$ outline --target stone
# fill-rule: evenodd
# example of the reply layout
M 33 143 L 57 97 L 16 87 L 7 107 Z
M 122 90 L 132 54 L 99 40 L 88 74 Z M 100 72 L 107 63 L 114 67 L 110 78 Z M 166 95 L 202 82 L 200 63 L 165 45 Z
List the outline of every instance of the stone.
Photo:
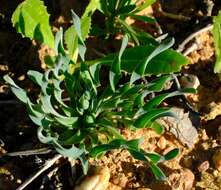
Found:
M 162 138 L 161 136 L 158 142 L 157 141 L 157 146 L 161 149 L 165 149 L 167 144 L 167 143 L 166 139 L 162 136 Z
M 109 167 L 96 167 L 93 171 L 91 175 L 88 174 L 81 182 L 81 183 L 75 186 L 74 190 L 106 190 L 108 186 L 110 177 L 110 172 L 108 168 Z
M 161 118 L 157 120 L 160 124 L 166 127 L 182 144 L 186 145 L 191 148 L 193 147 L 198 137 L 198 133 L 192 122 L 190 118 L 190 113 L 188 112 L 185 113 L 183 109 L 175 107 L 170 109 L 172 110 L 171 111 L 175 113 L 179 119 L 171 117 L 167 117 Z
M 194 174 L 189 169 L 185 168 L 183 169 L 181 169 L 177 172 L 172 173 L 168 178 L 169 183 L 172 189 L 183 190 L 190 190 L 193 186 L 195 178 Z
M 204 128 L 201 132 L 201 139 L 204 141 L 208 140 L 209 138 L 207 134 L 205 129 Z
M 201 163 L 197 168 L 200 173 L 201 173 L 207 170 L 208 168 L 209 170 L 209 165 L 210 167 L 209 162 L 210 161 L 205 161 Z
M 200 82 L 197 76 L 195 75 L 190 74 L 186 74 L 180 78 L 180 83 L 183 88 L 192 88 L 196 89 L 200 86 Z

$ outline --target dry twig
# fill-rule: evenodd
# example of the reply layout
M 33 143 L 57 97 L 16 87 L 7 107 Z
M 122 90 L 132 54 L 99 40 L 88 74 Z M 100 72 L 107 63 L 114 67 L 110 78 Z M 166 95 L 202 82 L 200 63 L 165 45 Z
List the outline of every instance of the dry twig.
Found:
M 62 155 L 59 154 L 57 155 L 51 159 L 47 161 L 46 162 L 44 165 L 38 172 L 31 176 L 26 180 L 25 181 L 22 185 L 17 188 L 17 190 L 22 190 L 26 187 L 35 179 L 45 171 L 54 165 L 55 162 L 61 158 L 62 158 Z
M 190 48 L 185 49 L 186 45 L 196 37 L 201 34 L 208 31 L 212 30 L 213 26 L 213 24 L 210 24 L 206 26 L 207 27 L 202 28 L 199 30 L 195 32 L 190 35 L 181 43 L 177 49 L 177 51 L 183 53 L 181 52 L 185 52 L 186 55 L 188 55 L 191 51 L 187 50 L 190 49 L 192 49 L 192 46 L 188 47 Z M 193 44 L 195 47 L 194 43 Z M 188 54 L 187 53 L 188 51 Z
M 39 148 L 41 149 L 30 150 L 20 151 L 8 153 L 7 153 L 3 156 L 23 156 L 36 155 L 43 154 L 47 154 L 53 151 L 49 148 Z

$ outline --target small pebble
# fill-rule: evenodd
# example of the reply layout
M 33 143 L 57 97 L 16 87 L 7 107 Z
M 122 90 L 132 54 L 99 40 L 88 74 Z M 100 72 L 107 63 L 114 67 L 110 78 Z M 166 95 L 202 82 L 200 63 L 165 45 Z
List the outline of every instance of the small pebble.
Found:
M 219 171 L 215 170 L 213 172 L 214 177 L 217 177 L 219 175 Z
M 204 150 L 208 150 L 210 147 L 209 143 L 207 142 L 205 142 L 201 144 L 201 146 L 203 149 Z
M 201 173 L 207 170 L 208 168 L 209 170 L 209 162 L 207 161 L 205 161 L 201 163 L 197 168 L 200 173 Z
M 16 182 L 17 184 L 21 184 L 22 182 L 22 180 L 21 179 L 17 179 Z
M 162 138 L 161 136 L 158 142 L 157 141 L 157 146 L 161 149 L 165 149 L 167 144 L 167 143 L 166 139 L 162 136 Z
M 82 182 L 73 189 L 75 190 L 106 190 L 108 186 L 110 177 L 110 172 L 108 168 L 108 167 L 99 167 L 95 168 L 93 175 L 90 175 L 86 176 Z
M 192 88 L 197 89 L 199 87 L 200 83 L 200 82 L 197 76 L 195 75 L 189 74 L 187 74 L 183 76 L 180 78 L 180 83 L 182 87 L 187 88 Z
M 211 148 L 215 148 L 219 146 L 219 144 L 215 141 L 213 141 L 211 145 Z
M 202 130 L 201 139 L 205 141 L 209 139 L 208 135 L 207 134 L 205 129 Z
M 183 190 L 190 190 L 192 188 L 195 178 L 195 177 L 191 170 L 187 169 L 183 169 L 182 175 L 183 177 Z
M 192 188 L 195 178 L 194 174 L 189 169 L 185 168 L 183 169 L 181 169 L 178 173 L 178 171 L 174 173 L 173 173 L 168 177 L 169 183 L 172 189 L 181 190 L 190 190 Z

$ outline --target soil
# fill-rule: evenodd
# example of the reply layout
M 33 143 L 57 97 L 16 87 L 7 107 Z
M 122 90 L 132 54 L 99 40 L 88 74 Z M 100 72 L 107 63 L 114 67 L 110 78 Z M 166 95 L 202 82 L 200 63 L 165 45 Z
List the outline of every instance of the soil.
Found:
M 197 49 L 188 54 L 189 64 L 183 68 L 180 75 L 191 74 L 198 78 L 200 83 L 197 94 L 186 97 L 187 101 L 198 115 L 200 119 L 200 123 L 196 130 L 198 135 L 191 147 L 184 144 L 168 130 L 161 136 L 148 129 L 144 129 L 132 132 L 126 129 L 121 131 L 126 139 L 130 139 L 144 137 L 143 148 L 148 151 L 154 151 L 164 154 L 176 147 L 180 148 L 180 155 L 173 160 L 161 164 L 162 169 L 168 177 L 168 182 L 157 182 L 147 165 L 132 158 L 126 150 L 117 150 L 109 152 L 99 160 L 90 160 L 91 165 L 108 167 L 111 175 L 108 189 L 135 189 L 170 190 L 174 189 L 185 190 L 192 189 L 201 190 L 205 189 L 216 190 L 221 189 L 221 173 L 217 169 L 213 161 L 213 156 L 216 151 L 220 149 L 221 137 L 221 83 L 218 75 L 214 74 L 213 69 L 215 61 L 213 39 L 210 31 L 199 34 L 199 36 L 188 44 L 188 48 L 194 41 L 198 44 Z M 54 152 L 48 154 L 42 155 L 8 157 L 2 156 L 8 152 L 12 152 L 35 149 L 45 147 L 38 140 L 36 136 L 37 127 L 31 122 L 26 113 L 25 108 L 22 104 L 18 102 L 1 77 L 0 80 L 0 119 L 1 123 L 0 138 L 0 190 L 12 190 L 17 188 L 30 176 L 38 171 L 39 169 L 46 161 L 54 156 Z M 19 85 L 26 88 L 34 94 L 35 90 L 26 76 L 27 71 L 31 69 L 36 70 L 44 70 L 45 66 L 41 59 L 45 54 L 50 53 L 47 47 L 38 45 L 36 42 L 23 38 L 15 32 L 11 24 L 10 19 L 13 12 L 20 1 L 12 1 L 2 0 L 0 8 L 0 76 L 9 73 Z M 176 41 L 175 48 L 189 35 L 210 23 L 211 23 L 211 15 L 216 15 L 220 7 L 220 1 L 204 0 L 190 0 L 186 1 L 176 0 L 160 0 L 161 6 L 164 12 L 185 16 L 188 20 L 178 17 L 173 19 L 161 14 L 155 5 L 151 11 L 156 18 L 163 32 L 175 37 Z M 66 159 L 62 159 L 49 170 L 45 172 L 30 184 L 26 189 L 73 189 L 75 181 L 77 181 L 82 172 L 77 163 L 70 162 Z M 87 1 L 78 2 L 74 0 L 68 2 L 61 0 L 56 4 L 51 0 L 45 1 L 51 16 L 51 22 L 55 31 L 60 26 L 67 27 L 70 23 L 70 16 L 68 13 L 70 8 L 74 8 L 80 15 L 83 11 Z M 103 43 L 94 43 L 94 39 L 90 39 L 87 43 L 91 50 L 88 56 L 93 59 L 93 49 L 98 49 L 103 53 L 112 52 L 119 46 L 119 42 L 108 46 Z M 208 4 L 213 2 L 214 6 L 210 14 Z M 150 27 L 147 25 L 142 25 L 142 27 Z M 94 44 L 99 44 L 96 48 Z M 74 169 L 70 166 L 75 165 Z M 189 180 L 190 184 L 186 184 Z

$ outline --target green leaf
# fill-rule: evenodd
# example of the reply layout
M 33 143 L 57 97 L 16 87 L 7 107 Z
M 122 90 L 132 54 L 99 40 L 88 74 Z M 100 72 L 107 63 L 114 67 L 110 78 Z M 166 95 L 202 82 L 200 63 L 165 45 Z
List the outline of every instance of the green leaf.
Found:
M 116 0 L 106 0 L 108 10 L 110 11 L 108 12 L 114 13 L 116 5 Z
M 59 118 L 67 118 L 63 116 L 55 110 L 51 102 L 51 96 L 49 95 L 43 95 L 40 97 L 41 103 L 41 107 L 44 112 L 44 113 L 49 114 L 51 114 L 58 117 Z
M 63 117 L 65 116 L 61 117 L 56 116 L 54 117 L 55 121 L 56 121 L 61 124 L 70 128 L 73 128 L 74 126 L 77 122 L 79 118 L 77 117 Z
M 81 162 L 83 170 L 84 175 L 86 175 L 88 171 L 89 165 L 88 161 L 84 153 L 79 157 L 79 159 Z
M 128 150 L 130 153 L 135 159 L 147 162 L 148 161 L 146 157 L 145 158 L 145 154 L 142 153 L 142 152 L 134 150 L 128 149 Z
M 155 164 L 156 164 L 164 160 L 164 159 L 165 158 L 160 155 L 156 153 L 145 153 L 145 157 L 146 155 L 151 161 L 152 162 Z
M 174 39 L 172 38 L 170 38 L 166 40 L 154 49 L 148 56 L 144 58 L 144 62 L 142 62 L 142 64 L 137 65 L 136 69 L 132 73 L 131 79 L 130 81 L 131 85 L 133 83 L 140 78 L 145 74 L 146 68 L 150 61 L 151 60 L 155 57 L 169 48 L 174 44 Z
M 74 61 L 78 60 L 77 59 L 77 54 L 78 40 L 75 29 L 74 30 L 74 26 L 70 26 L 65 32 L 64 38 L 65 42 L 65 43 L 67 46 L 68 51 L 70 58 Z
M 170 151 L 165 155 L 164 154 L 164 159 L 167 161 L 175 158 L 179 153 L 180 152 L 178 148 L 176 148 Z
M 166 177 L 162 170 L 156 165 L 154 163 L 150 162 L 149 165 L 150 163 L 150 167 L 154 175 L 157 180 L 166 181 Z
M 115 91 L 115 85 L 118 81 L 121 75 L 121 58 L 123 53 L 127 46 L 128 42 L 128 37 L 129 36 L 125 35 L 122 41 L 121 47 L 119 53 L 119 55 L 115 58 L 113 62 L 110 70 L 109 77 L 110 85 L 113 91 Z
M 76 159 L 80 157 L 84 152 L 84 150 L 82 149 L 76 148 L 73 144 L 72 147 L 68 149 L 66 148 L 64 148 L 56 142 L 53 143 L 53 144 L 55 147 L 56 151 L 64 156 L 74 158 L 72 159 Z
M 168 49 L 158 55 L 152 59 L 151 59 L 146 68 L 144 75 L 155 75 L 170 74 L 174 72 L 178 72 L 180 71 L 182 66 L 187 64 L 188 62 L 186 58 L 182 55 L 171 49 Z M 137 46 L 133 48 L 129 48 L 125 50 L 122 56 L 121 61 L 121 68 L 122 70 L 127 72 L 128 73 L 132 73 L 138 65 L 146 63 L 145 62 L 145 58 L 151 54 L 151 53 L 156 47 L 155 45 L 149 44 L 150 45 L 142 46 Z M 88 65 L 98 64 L 111 66 L 113 62 L 113 60 L 116 55 L 117 54 L 111 54 L 103 58 L 93 61 L 87 61 Z
M 78 130 L 79 131 L 74 130 L 70 130 L 68 129 L 59 136 L 58 142 L 63 145 L 67 145 L 78 144 L 85 140 L 85 139 L 89 134 L 90 133 L 86 131 L 82 131 Z
M 143 139 L 134 139 L 129 141 L 122 139 L 117 139 L 107 144 L 103 144 L 95 147 L 91 150 L 90 154 L 92 157 L 96 157 L 98 155 L 103 152 L 109 151 L 115 149 L 124 148 L 133 150 L 137 150 L 139 145 Z
M 192 88 L 185 88 L 187 89 L 183 89 L 169 93 L 162 94 L 157 96 L 153 98 L 144 105 L 143 108 L 146 111 L 148 111 L 153 108 L 157 106 L 163 101 L 168 98 L 176 96 L 178 96 L 182 95 L 186 93 L 196 93 L 196 90 Z
M 27 74 L 28 74 L 29 78 L 35 83 L 40 86 L 42 86 L 43 82 L 43 74 L 37 71 L 29 70 Z
M 137 20 L 138 20 L 149 23 L 153 24 L 156 23 L 156 19 L 146 16 L 140 15 L 129 14 L 129 16 Z
M 149 127 L 154 130 L 157 134 L 162 135 L 164 132 L 164 127 L 162 125 L 155 121 L 152 122 L 152 124 L 151 122 Z
M 144 138 L 142 137 L 138 139 L 133 139 L 126 142 L 128 143 L 126 143 L 129 149 L 138 150 L 139 149 L 139 145 L 144 141 Z
M 44 5 L 43 1 L 37 0 L 26 0 L 20 4 L 19 5 L 14 12 L 12 16 L 12 22 L 14 27 L 16 28 L 17 32 L 21 33 L 23 37 L 27 37 L 31 39 L 34 39 L 40 42 L 40 43 L 47 44 L 50 48 L 54 48 L 54 37 L 49 24 L 49 14 L 48 14 L 45 6 Z
M 76 15 L 74 11 L 71 11 L 72 15 L 72 18 L 74 25 L 73 25 L 77 35 L 78 39 L 78 48 L 79 54 L 83 62 L 85 60 L 85 56 L 86 48 L 84 42 L 84 40 L 82 36 L 81 27 L 81 22 L 80 18 Z
M 132 13 L 136 13 L 139 12 L 143 10 L 151 5 L 157 1 L 155 0 L 146 0 L 141 6 L 137 6 L 137 9 Z
M 126 14 L 126 15 L 133 11 L 136 7 L 136 5 L 125 5 L 127 6 L 122 6 L 117 12 L 117 14 Z
M 171 112 L 170 109 L 166 108 L 157 108 L 159 109 L 154 109 L 150 111 L 143 114 L 135 120 L 134 126 L 138 128 L 141 128 L 148 127 L 147 125 L 152 121 L 158 119 L 158 118 L 168 116 L 177 118 L 178 117 L 174 114 L 176 113 Z
M 35 117 L 42 118 L 42 120 L 45 116 L 45 114 L 41 108 L 42 107 L 38 104 L 35 104 L 31 103 L 31 102 L 28 98 L 27 102 L 27 106 L 29 114 L 33 115 L 31 116 L 37 116 Z
M 214 70 L 215 73 L 220 73 L 221 69 L 221 11 L 219 11 L 218 15 L 214 17 L 213 18 L 213 28 L 212 32 L 214 40 L 215 51 L 216 59 Z
M 125 97 L 131 96 L 129 95 L 133 95 L 140 92 L 144 87 L 144 85 L 142 84 L 131 86 L 128 82 L 128 87 L 131 87 L 126 90 L 128 91 L 123 92 L 122 95 L 123 99 Z
M 41 126 L 42 124 L 42 122 L 43 118 L 37 117 L 30 114 L 29 113 L 29 117 L 32 121 L 32 122 L 38 126 Z
M 15 84 L 13 80 L 7 75 L 6 75 L 3 77 L 6 82 L 10 85 L 12 91 L 18 99 L 22 102 L 26 104 L 28 100 L 27 94 L 26 91 L 21 88 Z
M 94 94 L 97 94 L 97 90 L 96 85 L 93 80 L 88 69 L 88 67 L 85 63 L 81 63 L 81 69 L 80 76 L 81 78 L 87 86 L 89 89 L 90 87 L 92 91 L 93 89 Z
M 54 48 L 57 55 L 61 53 L 61 54 L 65 56 L 65 51 L 63 45 L 63 30 L 61 27 L 60 30 L 56 33 L 55 38 L 55 46 Z
M 98 146 L 97 146 L 92 149 L 90 153 L 90 154 L 92 157 L 96 157 L 103 152 L 105 152 L 118 148 L 120 148 L 110 144 L 103 144 Z
M 49 135 L 47 134 L 48 135 L 43 134 L 44 130 L 45 129 L 41 126 L 40 126 L 37 131 L 37 135 L 39 140 L 40 140 L 40 142 L 47 144 L 52 144 L 55 139 Z
M 39 140 L 43 143 L 52 144 L 55 148 L 57 152 L 67 157 L 72 157 L 70 158 L 76 159 L 80 157 L 84 152 L 84 149 L 80 149 L 76 147 L 73 144 L 71 148 L 65 148 L 60 145 L 57 141 L 57 138 L 53 137 L 49 135 L 44 135 L 43 132 L 43 127 L 39 127 L 38 130 L 38 134 L 37 132 Z
M 79 17 L 78 17 L 74 11 L 71 11 L 72 15 L 72 18 L 74 25 L 73 25 L 77 35 L 79 39 L 83 44 L 84 42 L 81 31 L 81 21 Z
M 122 28 L 126 34 L 128 34 L 134 42 L 138 45 L 140 44 L 138 38 L 137 39 L 138 34 L 137 33 L 131 25 L 127 24 L 127 23 L 126 21 L 122 19 L 118 19 L 118 21 L 122 26 Z
M 96 86 L 100 86 L 100 78 L 99 80 L 101 65 L 99 64 L 96 64 L 92 65 L 90 68 L 89 66 L 90 73 L 92 77 L 95 82 Z
M 84 40 L 87 38 L 90 32 L 91 28 L 91 18 L 94 13 L 100 6 L 100 0 L 90 0 L 90 1 L 85 10 L 84 13 L 81 18 L 81 26 L 82 36 Z
M 118 130 L 119 129 L 117 129 L 114 127 L 111 126 L 113 125 L 112 122 L 104 118 L 100 119 L 99 118 L 96 122 L 97 125 L 100 126 L 104 127 L 105 128 L 112 133 L 115 137 L 115 138 L 122 139 L 123 139 L 123 137 Z
M 86 8 L 84 13 L 81 18 L 81 27 L 80 25 L 81 30 L 82 40 L 85 40 L 88 36 L 90 32 L 91 28 L 91 18 L 94 12 L 99 8 L 100 4 L 100 0 L 90 0 L 90 1 Z M 68 52 L 71 58 L 74 62 L 77 61 L 77 56 L 78 52 L 77 49 L 78 45 L 78 41 L 76 31 L 74 25 L 72 25 L 66 30 L 64 38 L 65 42 L 67 46 Z
M 135 4 L 130 0 L 122 0 L 118 1 L 118 8 L 120 8 L 126 6 L 130 4 Z
M 80 97 L 79 101 L 81 108 L 84 108 L 82 109 L 87 110 L 89 108 L 90 104 L 90 103 L 87 98 L 85 98 L 84 94 Z
M 45 55 L 44 57 L 44 61 L 46 65 L 50 68 L 54 67 L 55 63 L 55 56 Z
M 172 79 L 171 75 L 165 75 L 167 76 L 163 76 L 159 77 L 156 79 L 150 82 L 150 86 L 149 84 L 148 89 L 149 91 L 158 92 L 162 91 L 166 83 L 167 82 L 171 80 Z

